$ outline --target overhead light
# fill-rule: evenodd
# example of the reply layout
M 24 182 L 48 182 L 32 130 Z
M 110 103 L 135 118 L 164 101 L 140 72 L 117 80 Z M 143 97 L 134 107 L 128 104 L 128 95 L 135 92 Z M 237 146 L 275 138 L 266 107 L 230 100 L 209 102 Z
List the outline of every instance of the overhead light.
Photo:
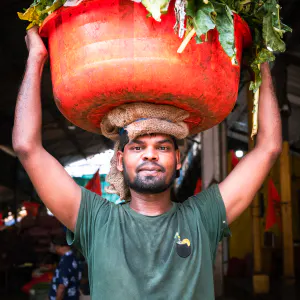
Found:
M 69 126 L 68 124 L 68 129 L 71 130 L 75 130 L 76 128 L 74 125 L 70 124 Z
M 242 158 L 244 156 L 244 152 L 241 150 L 237 150 L 236 149 L 235 154 L 237 158 Z
M 66 127 L 69 128 L 67 129 L 72 131 L 76 129 L 76 126 L 72 123 L 66 119 L 65 121 Z

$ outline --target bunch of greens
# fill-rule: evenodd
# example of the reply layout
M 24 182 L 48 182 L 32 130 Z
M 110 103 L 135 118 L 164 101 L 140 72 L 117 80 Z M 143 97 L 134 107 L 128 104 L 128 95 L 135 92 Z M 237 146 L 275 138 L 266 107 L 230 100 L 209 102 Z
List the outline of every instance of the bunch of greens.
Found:
M 176 0 L 175 5 L 175 13 L 177 21 L 174 27 L 181 37 L 181 33 L 185 31 L 185 38 L 190 33 L 195 32 L 197 43 L 202 43 L 206 41 L 206 37 L 209 30 L 216 28 L 219 33 L 219 40 L 225 52 L 231 59 L 233 64 L 236 62 L 235 57 L 236 53 L 234 37 L 234 32 L 233 13 L 239 14 L 248 24 L 251 30 L 253 39 L 253 46 L 247 55 L 249 64 L 254 72 L 255 78 L 251 84 L 250 89 L 256 92 L 261 84 L 260 64 L 264 62 L 269 62 L 275 59 L 273 52 L 285 52 L 285 44 L 283 40 L 283 34 L 292 29 L 282 23 L 280 17 L 280 7 L 276 0 Z M 34 0 L 31 6 L 23 13 L 18 13 L 20 19 L 26 20 L 30 22 L 29 28 L 35 25 L 40 25 L 47 16 L 60 7 L 65 4 L 66 0 Z M 171 0 L 133 0 L 145 6 L 149 13 L 156 21 L 160 21 L 161 14 L 167 13 L 169 6 Z
M 24 13 L 22 13 L 18 12 L 18 16 L 21 20 L 25 20 L 30 22 L 29 27 L 28 25 L 27 30 L 36 25 L 40 26 L 46 17 L 59 8 L 67 1 L 65 0 L 34 0 L 30 7 L 27 10 L 26 8 Z
M 254 72 L 255 78 L 251 83 L 250 88 L 254 93 L 258 90 L 261 84 L 260 64 L 266 62 L 270 62 L 275 60 L 274 52 L 285 52 L 285 44 L 283 40 L 283 35 L 292 29 L 281 22 L 280 13 L 280 7 L 277 0 L 182 0 L 176 0 L 176 3 L 181 2 L 185 2 L 186 12 L 186 37 L 191 30 L 195 31 L 197 43 L 201 43 L 206 41 L 206 37 L 209 30 L 216 28 L 219 33 L 219 40 L 224 50 L 231 59 L 233 64 L 236 62 L 235 57 L 236 53 L 234 37 L 234 33 L 233 12 L 239 15 L 246 21 L 250 28 L 253 39 L 253 45 L 246 55 L 247 62 Z M 165 14 L 168 9 L 169 0 L 148 0 L 147 3 L 153 3 L 155 4 L 145 6 L 151 14 L 153 10 L 157 11 L 157 5 L 160 5 L 160 12 Z M 142 0 L 142 3 L 146 2 Z

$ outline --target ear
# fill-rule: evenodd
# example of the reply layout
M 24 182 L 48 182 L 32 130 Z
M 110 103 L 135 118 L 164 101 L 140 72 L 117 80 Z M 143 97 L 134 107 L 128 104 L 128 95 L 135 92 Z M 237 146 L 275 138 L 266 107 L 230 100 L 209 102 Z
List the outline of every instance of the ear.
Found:
M 118 149 L 117 156 L 117 167 L 118 171 L 123 172 L 123 152 L 119 150 Z
M 180 151 L 178 150 L 176 150 L 176 170 L 180 170 L 182 166 L 181 162 L 181 158 Z

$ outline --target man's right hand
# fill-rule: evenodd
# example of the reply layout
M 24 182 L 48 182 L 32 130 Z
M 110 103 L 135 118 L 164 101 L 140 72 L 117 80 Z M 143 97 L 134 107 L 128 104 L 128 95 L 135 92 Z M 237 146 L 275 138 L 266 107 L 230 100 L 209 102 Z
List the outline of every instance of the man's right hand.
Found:
M 60 163 L 51 155 L 46 151 L 42 145 L 42 130 L 41 87 L 41 80 L 44 63 L 48 55 L 46 48 L 38 32 L 38 27 L 34 27 L 28 31 L 25 39 L 29 53 L 25 74 L 19 93 L 16 106 L 15 119 L 13 131 L 13 147 L 19 159 L 27 173 L 40 198 L 56 217 L 68 228 L 74 231 L 81 200 L 81 189 L 69 175 Z
M 25 36 L 25 40 L 29 55 L 35 58 L 40 58 L 44 60 L 46 60 L 48 56 L 48 53 L 43 41 L 42 40 L 39 34 L 38 30 L 39 30 L 38 26 L 33 27 L 27 31 L 27 35 Z

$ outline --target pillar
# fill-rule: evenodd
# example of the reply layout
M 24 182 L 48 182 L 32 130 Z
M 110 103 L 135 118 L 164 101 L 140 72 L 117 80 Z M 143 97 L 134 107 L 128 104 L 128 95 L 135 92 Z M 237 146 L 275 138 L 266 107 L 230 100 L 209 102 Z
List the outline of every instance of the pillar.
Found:
M 263 294 L 268 293 L 270 288 L 269 285 L 269 276 L 262 273 L 262 258 L 261 237 L 260 214 L 260 205 L 258 192 L 254 198 L 251 205 L 252 217 L 252 225 L 253 247 L 253 275 L 252 279 L 253 285 L 253 290 L 254 294 Z M 249 90 L 248 97 L 248 150 L 249 152 L 254 148 L 255 144 L 255 136 L 252 140 L 251 135 L 253 121 L 252 119 L 253 103 L 253 92 Z
M 281 112 L 283 144 L 282 152 L 280 156 L 280 182 L 281 204 L 282 229 L 283 231 L 283 275 L 286 283 L 294 283 L 294 254 L 293 241 L 292 218 L 291 183 L 290 158 L 289 149 L 289 118 L 291 114 L 291 107 L 287 95 L 287 63 L 284 55 L 279 55 L 272 70 L 272 74 L 275 81 L 276 96 L 277 96 Z
M 291 188 L 291 176 L 290 167 L 289 144 L 287 141 L 283 141 L 283 147 L 282 152 L 280 156 L 280 177 L 281 199 L 281 213 L 282 219 L 283 241 L 283 261 L 284 265 L 283 268 L 283 272 L 284 278 L 287 283 L 294 281 L 294 256 L 293 239 L 292 216 Z
M 227 147 L 226 142 L 227 138 L 226 133 L 226 126 L 224 122 L 202 133 L 201 139 L 202 143 L 201 155 L 202 175 L 202 181 L 203 189 L 208 188 L 212 184 L 221 182 L 225 178 L 227 171 Z M 220 297 L 223 293 L 223 282 L 224 272 L 226 269 L 228 258 L 228 242 L 225 238 L 219 245 L 217 251 L 215 263 L 214 268 L 214 275 L 215 297 Z M 224 260 L 226 264 L 224 269 Z

